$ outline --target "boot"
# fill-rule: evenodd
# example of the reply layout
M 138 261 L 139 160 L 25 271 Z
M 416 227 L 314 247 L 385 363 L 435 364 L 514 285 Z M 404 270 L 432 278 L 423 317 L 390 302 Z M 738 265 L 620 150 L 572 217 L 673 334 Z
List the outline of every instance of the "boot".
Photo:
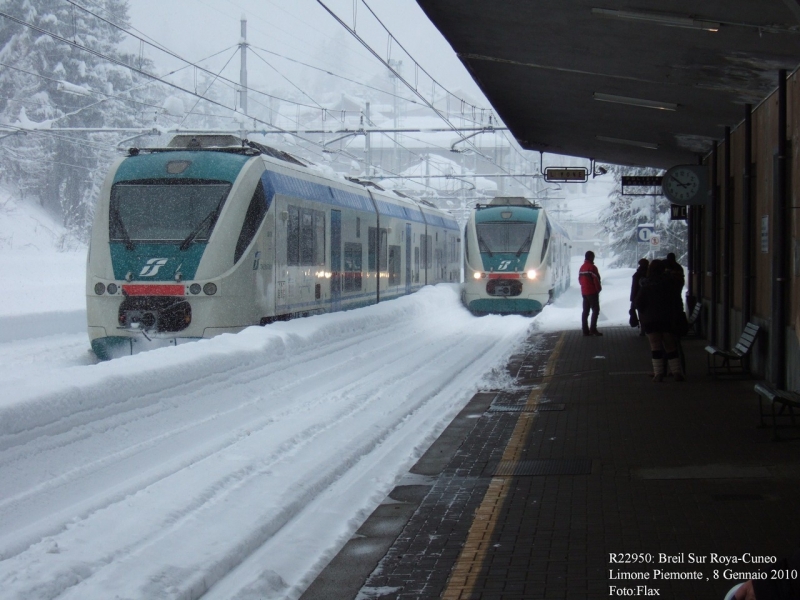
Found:
M 653 378 L 653 382 L 662 382 L 664 378 L 663 350 L 654 350 L 652 352 Z
M 670 370 L 674 375 L 675 381 L 680 382 L 685 381 L 685 378 L 681 370 L 680 359 L 679 357 L 669 357 L 669 366 Z

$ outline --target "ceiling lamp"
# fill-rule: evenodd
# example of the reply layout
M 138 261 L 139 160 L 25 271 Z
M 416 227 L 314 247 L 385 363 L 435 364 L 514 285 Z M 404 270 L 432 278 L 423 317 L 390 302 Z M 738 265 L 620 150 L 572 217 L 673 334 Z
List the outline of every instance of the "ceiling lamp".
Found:
M 714 32 L 718 31 L 721 27 L 721 23 L 695 19 L 690 17 L 683 17 L 672 15 L 658 13 L 624 10 L 619 10 L 596 8 L 592 8 L 592 14 L 597 16 L 629 20 L 644 21 L 667 26 L 683 28 L 697 29 Z
M 663 102 L 615 95 L 594 92 L 593 97 L 595 100 L 614 103 L 670 111 L 677 111 L 678 105 L 674 103 Z

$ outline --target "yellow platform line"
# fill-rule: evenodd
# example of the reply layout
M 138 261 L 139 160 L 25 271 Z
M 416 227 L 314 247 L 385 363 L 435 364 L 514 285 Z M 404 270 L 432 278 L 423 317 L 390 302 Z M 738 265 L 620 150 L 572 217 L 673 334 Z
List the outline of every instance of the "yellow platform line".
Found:
M 512 483 L 512 478 L 504 477 L 494 477 L 491 481 L 482 501 L 474 516 L 465 544 L 450 575 L 446 588 L 442 596 L 442 600 L 464 600 L 471 597 L 493 539 L 499 516 Z M 546 381 L 553 375 L 558 357 L 563 346 L 565 335 L 563 332 L 549 358 L 545 368 L 543 385 L 531 391 L 524 407 L 531 412 L 522 412 L 502 456 L 502 461 L 514 461 L 522 459 L 524 443 L 533 424 L 535 416 L 535 409 L 547 385 Z

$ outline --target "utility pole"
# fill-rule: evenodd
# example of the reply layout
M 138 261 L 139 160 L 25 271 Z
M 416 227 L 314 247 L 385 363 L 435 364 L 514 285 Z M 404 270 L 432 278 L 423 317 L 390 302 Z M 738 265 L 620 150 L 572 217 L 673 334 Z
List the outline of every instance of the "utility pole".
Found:
M 240 105 L 242 113 L 247 115 L 248 111 L 247 104 L 247 51 L 246 30 L 247 22 L 245 14 L 242 14 L 241 21 L 241 38 L 239 43 L 240 51 L 240 88 Z
M 394 72 L 399 73 L 402 65 L 402 61 L 389 59 L 389 66 L 395 70 L 389 73 L 393 84 L 393 106 L 394 126 L 395 130 L 399 128 L 398 101 L 398 79 Z M 400 151 L 397 138 L 397 133 L 394 133 L 394 170 L 399 173 L 400 171 Z
M 371 144 L 371 138 L 369 130 L 367 129 L 365 136 L 366 171 L 367 177 L 371 177 L 373 174 Z M 366 102 L 365 112 L 366 124 L 367 128 L 371 127 L 370 112 L 370 102 Z

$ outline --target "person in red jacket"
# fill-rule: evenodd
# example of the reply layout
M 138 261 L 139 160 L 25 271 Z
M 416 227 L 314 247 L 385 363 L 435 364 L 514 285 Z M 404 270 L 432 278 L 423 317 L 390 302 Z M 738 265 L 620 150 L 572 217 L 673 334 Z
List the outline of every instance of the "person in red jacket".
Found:
M 599 294 L 602 289 L 600 275 L 598 270 L 594 263 L 595 254 L 591 251 L 585 252 L 585 261 L 581 267 L 579 273 L 579 281 L 583 298 L 582 327 L 584 336 L 601 336 L 602 334 L 597 329 L 597 323 L 600 309 L 599 304 Z M 588 320 L 590 310 L 592 314 L 590 327 Z

